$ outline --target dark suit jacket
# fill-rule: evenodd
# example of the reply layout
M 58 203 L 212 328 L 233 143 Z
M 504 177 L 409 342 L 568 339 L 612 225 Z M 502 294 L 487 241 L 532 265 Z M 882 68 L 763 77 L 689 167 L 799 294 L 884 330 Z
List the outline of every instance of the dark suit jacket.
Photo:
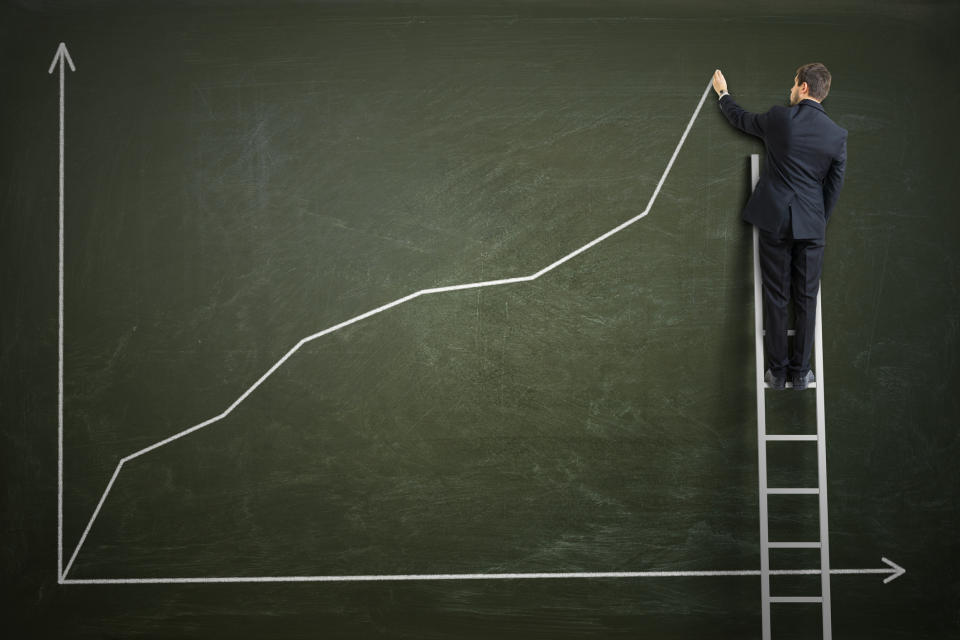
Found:
M 806 99 L 791 107 L 775 106 L 762 115 L 744 111 L 728 93 L 720 99 L 720 108 L 730 123 L 740 130 L 763 139 L 766 147 L 766 164 L 758 183 L 743 212 L 743 219 L 763 230 L 773 233 L 781 233 L 788 219 L 792 219 L 793 237 L 797 239 L 824 239 L 826 226 L 843 184 L 846 161 L 847 131 L 833 122 L 818 102 Z

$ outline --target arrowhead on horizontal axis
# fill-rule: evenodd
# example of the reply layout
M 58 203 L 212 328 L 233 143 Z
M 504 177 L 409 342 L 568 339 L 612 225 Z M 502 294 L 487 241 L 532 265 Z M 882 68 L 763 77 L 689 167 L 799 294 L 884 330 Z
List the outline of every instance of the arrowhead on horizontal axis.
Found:
M 58 62 L 62 64 L 64 59 L 72 71 L 76 71 L 75 66 L 64 42 L 61 42 L 56 52 L 50 67 L 48 73 L 52 73 L 57 66 Z
M 884 580 L 884 584 L 888 583 L 894 580 L 904 574 L 906 570 L 892 561 L 882 556 L 881 560 L 892 568 L 894 572 Z

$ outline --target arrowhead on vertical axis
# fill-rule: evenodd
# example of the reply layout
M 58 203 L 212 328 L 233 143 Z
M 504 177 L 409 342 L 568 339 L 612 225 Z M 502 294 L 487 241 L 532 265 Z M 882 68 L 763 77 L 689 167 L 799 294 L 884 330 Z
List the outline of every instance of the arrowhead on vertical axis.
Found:
M 58 62 L 62 63 L 64 59 L 72 71 L 76 70 L 74 64 L 65 44 L 66 43 L 61 42 L 56 52 L 50 67 L 48 73 L 52 73 L 57 66 Z

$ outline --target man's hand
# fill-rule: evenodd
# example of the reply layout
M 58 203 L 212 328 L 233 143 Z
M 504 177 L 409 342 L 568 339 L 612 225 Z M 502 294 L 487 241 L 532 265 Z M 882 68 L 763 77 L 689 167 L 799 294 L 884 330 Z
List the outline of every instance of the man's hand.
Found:
M 712 82 L 714 90 L 716 91 L 718 95 L 725 91 L 728 91 L 726 81 L 721 71 L 717 68 L 713 76 Z

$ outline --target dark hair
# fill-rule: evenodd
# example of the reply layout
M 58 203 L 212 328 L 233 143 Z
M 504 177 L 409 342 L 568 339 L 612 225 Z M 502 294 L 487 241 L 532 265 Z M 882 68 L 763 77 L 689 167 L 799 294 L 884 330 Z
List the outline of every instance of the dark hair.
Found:
M 808 85 L 810 96 L 820 101 L 824 100 L 827 96 L 829 92 L 831 84 L 831 75 L 828 69 L 821 63 L 810 63 L 802 66 L 797 69 L 797 82 L 798 86 L 806 82 Z

